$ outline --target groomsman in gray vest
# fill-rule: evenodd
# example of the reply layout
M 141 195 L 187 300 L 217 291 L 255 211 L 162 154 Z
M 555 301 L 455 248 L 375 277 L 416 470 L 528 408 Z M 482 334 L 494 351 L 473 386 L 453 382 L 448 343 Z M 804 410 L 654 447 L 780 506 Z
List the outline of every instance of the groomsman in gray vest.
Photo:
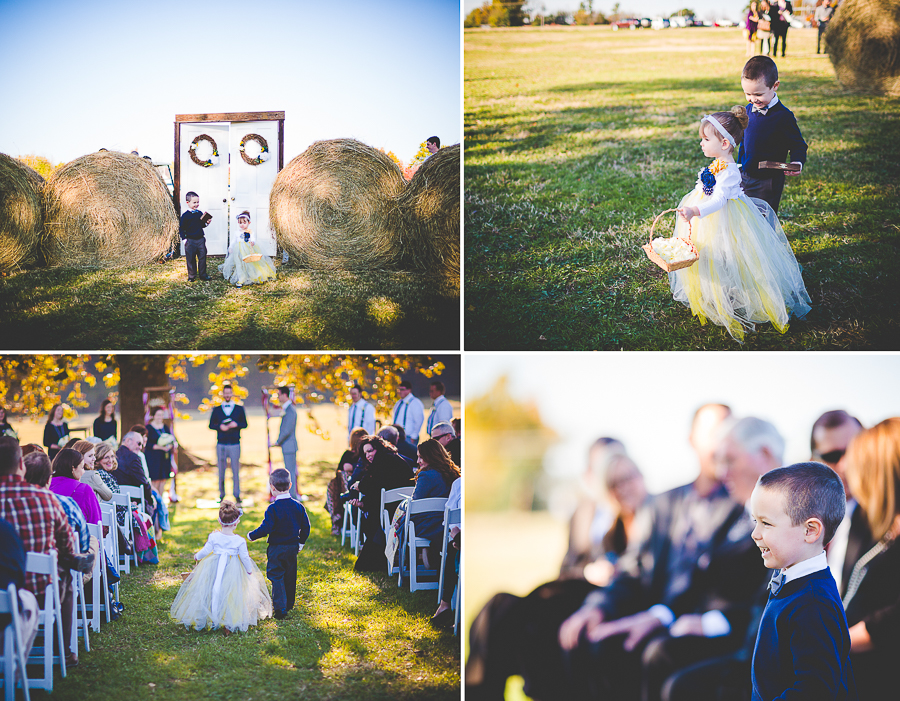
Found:
M 400 398 L 393 410 L 392 423 L 403 427 L 408 441 L 414 446 L 418 444 L 420 431 L 424 421 L 424 407 L 421 401 L 412 394 L 411 382 L 402 380 L 398 387 L 398 394 Z
M 297 419 L 297 413 L 290 396 L 290 388 L 281 386 L 278 390 L 280 404 L 283 410 L 278 439 L 276 444 L 282 448 L 284 466 L 291 475 L 291 483 L 290 494 L 293 499 L 298 499 L 296 454 L 298 450 L 298 446 L 295 434 Z
M 214 407 L 210 419 L 209 428 L 217 431 L 217 459 L 219 478 L 219 501 L 225 498 L 225 474 L 228 462 L 230 462 L 233 480 L 233 494 L 237 503 L 241 505 L 239 472 L 240 466 L 240 432 L 248 426 L 244 408 L 233 401 L 233 387 L 229 384 L 225 384 L 222 389 L 223 401 L 219 406 Z

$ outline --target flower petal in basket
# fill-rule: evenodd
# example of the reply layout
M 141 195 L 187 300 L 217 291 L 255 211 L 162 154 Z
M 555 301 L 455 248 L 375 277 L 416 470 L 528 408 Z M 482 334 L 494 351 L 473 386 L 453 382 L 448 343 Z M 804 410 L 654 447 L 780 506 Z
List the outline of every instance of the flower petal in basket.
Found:
M 651 227 L 648 243 L 642 246 L 648 258 L 655 263 L 666 272 L 672 272 L 679 269 L 689 267 L 699 259 L 699 255 L 691 240 L 680 237 L 672 237 L 668 239 L 661 238 L 653 239 L 653 232 L 658 221 L 664 214 L 677 210 L 669 209 L 657 216 Z M 654 249 L 654 243 L 665 250 L 658 251 Z M 674 254 L 676 259 L 672 260 Z
M 253 253 L 255 254 L 250 254 L 242 258 L 244 262 L 254 262 L 258 261 L 262 258 L 262 254 L 258 253 Z

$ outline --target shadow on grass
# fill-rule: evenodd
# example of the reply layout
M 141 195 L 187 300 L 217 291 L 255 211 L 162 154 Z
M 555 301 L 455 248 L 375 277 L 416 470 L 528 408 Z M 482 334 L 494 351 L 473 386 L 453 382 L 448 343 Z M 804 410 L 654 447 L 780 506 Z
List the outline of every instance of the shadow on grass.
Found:
M 327 272 L 281 268 L 278 280 L 259 286 L 235 288 L 220 278 L 187 284 L 181 265 L 158 265 L 140 268 L 113 270 L 36 269 L 18 272 L 0 281 L 0 331 L 5 349 L 68 350 L 72 349 L 161 350 L 167 349 L 276 350 L 337 349 L 459 349 L 459 288 L 421 275 L 398 272 L 365 273 Z

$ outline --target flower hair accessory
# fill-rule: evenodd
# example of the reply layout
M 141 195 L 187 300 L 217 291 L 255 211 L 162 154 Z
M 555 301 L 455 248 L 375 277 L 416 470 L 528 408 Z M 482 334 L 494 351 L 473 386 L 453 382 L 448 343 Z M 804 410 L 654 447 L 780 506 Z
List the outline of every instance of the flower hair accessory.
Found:
M 712 196 L 716 182 L 715 175 L 728 166 L 727 162 L 721 159 L 716 159 L 708 166 L 703 169 L 700 173 L 700 179 L 704 194 L 708 196 Z
M 706 122 L 712 124 L 721 135 L 731 144 L 732 148 L 736 148 L 736 142 L 734 138 L 714 116 L 710 115 L 706 115 L 701 118 L 701 123 Z

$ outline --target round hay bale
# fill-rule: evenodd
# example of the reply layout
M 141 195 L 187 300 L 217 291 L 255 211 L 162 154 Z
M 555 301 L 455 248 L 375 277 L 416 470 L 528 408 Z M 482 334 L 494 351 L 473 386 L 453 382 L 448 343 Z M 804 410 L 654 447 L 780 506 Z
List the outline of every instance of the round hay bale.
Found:
M 844 0 L 835 13 L 824 35 L 826 45 L 838 80 L 845 89 L 862 92 L 871 92 L 895 96 L 900 95 L 900 0 Z
M 107 267 L 132 266 L 152 262 L 167 252 L 178 229 L 178 218 L 168 190 L 151 164 L 138 156 L 115 152 L 98 152 L 75 159 L 55 172 L 46 183 L 44 190 L 45 222 L 48 256 L 52 264 L 70 267 Z
M 12 269 L 38 250 L 42 233 L 41 191 L 45 180 L 34 170 L 20 161 L 0 152 L 0 270 L 6 271 Z
M 413 176 L 399 200 L 404 223 L 405 238 L 402 247 L 401 264 L 405 267 L 425 270 L 458 281 L 460 274 L 460 145 L 456 144 L 440 150 L 425 160 Z
M 397 165 L 384 153 L 353 139 L 315 141 L 304 153 L 295 158 L 278 174 L 270 194 L 270 219 L 280 245 L 292 254 L 314 267 L 332 269 L 374 269 L 394 267 L 399 253 L 401 225 L 397 199 L 405 187 L 405 182 Z

